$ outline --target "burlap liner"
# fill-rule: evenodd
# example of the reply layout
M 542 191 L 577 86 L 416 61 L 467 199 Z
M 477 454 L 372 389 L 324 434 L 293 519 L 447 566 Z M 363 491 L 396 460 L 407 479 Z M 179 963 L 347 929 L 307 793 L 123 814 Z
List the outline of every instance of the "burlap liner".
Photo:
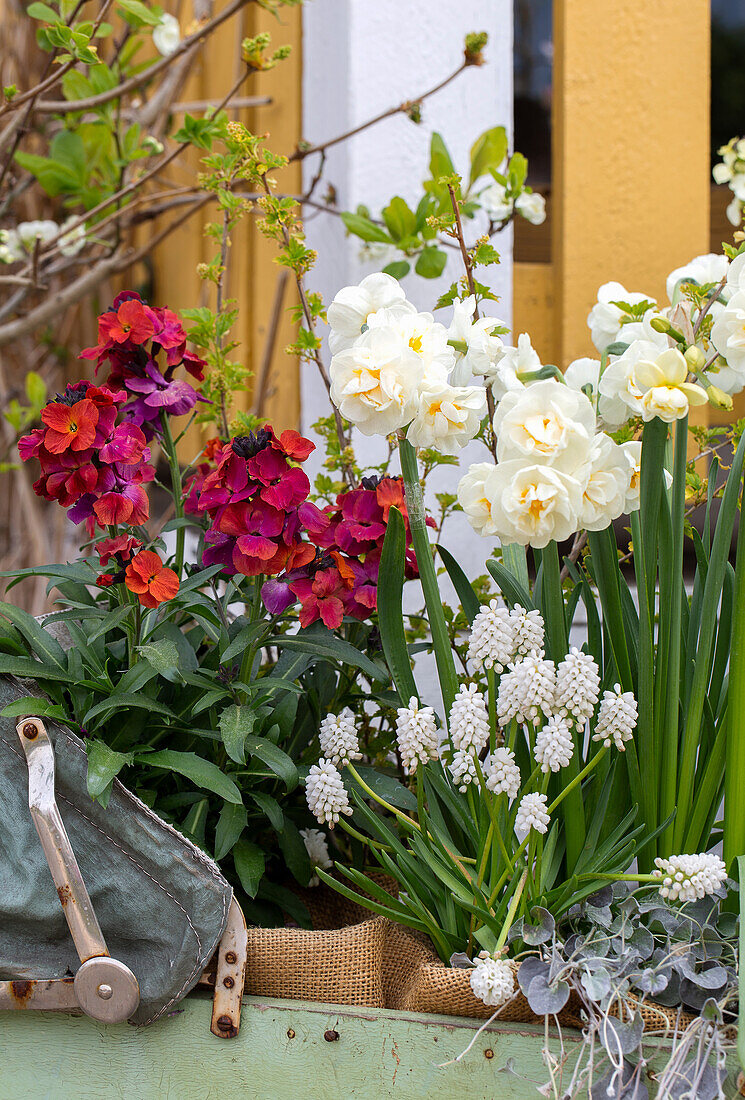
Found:
M 248 934 L 248 959 L 245 992 L 252 995 L 488 1019 L 494 1012 L 471 992 L 468 969 L 449 968 L 440 961 L 428 939 L 384 917 L 371 917 L 369 911 L 324 886 L 299 892 L 310 913 L 314 931 L 291 928 L 250 928 Z M 669 1033 L 693 1020 L 691 1015 L 648 1002 L 638 1005 L 646 1031 Z M 498 1012 L 498 1020 L 525 1023 L 543 1020 L 533 1012 L 521 991 Z M 574 994 L 557 1018 L 563 1027 L 583 1028 L 580 1001 Z M 392 882 L 380 876 L 381 884 L 389 888 Z M 616 1007 L 610 1014 L 619 1015 Z

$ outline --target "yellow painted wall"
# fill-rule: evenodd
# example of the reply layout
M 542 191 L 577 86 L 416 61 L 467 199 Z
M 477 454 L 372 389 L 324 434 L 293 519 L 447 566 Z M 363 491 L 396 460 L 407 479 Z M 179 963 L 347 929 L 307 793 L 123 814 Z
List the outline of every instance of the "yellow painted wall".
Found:
M 585 320 L 601 284 L 611 279 L 662 298 L 666 273 L 709 248 L 709 50 L 710 16 L 708 0 L 704 0 L 554 0 L 552 259 L 551 265 L 516 265 L 514 285 L 514 330 L 537 332 L 537 347 L 548 360 L 564 366 L 577 357 L 594 353 Z
M 271 104 L 231 112 L 231 116 L 245 123 L 254 133 L 269 133 L 268 144 L 277 152 L 291 153 L 299 141 L 301 122 L 301 9 L 282 8 L 277 19 L 256 4 L 250 4 L 222 26 L 202 54 L 181 97 L 186 101 L 223 98 L 241 71 L 236 65 L 241 39 L 268 30 L 274 46 L 291 44 L 292 56 L 269 72 L 250 75 L 239 90 L 241 96 L 271 97 Z M 274 260 L 277 247 L 258 232 L 255 216 L 249 216 L 235 233 L 229 259 L 228 297 L 237 299 L 240 312 L 232 337 L 240 342 L 232 355 L 259 374 L 280 270 Z M 196 276 L 196 264 L 214 256 L 214 242 L 204 237 L 204 225 L 221 217 L 215 206 L 205 207 L 154 252 L 153 260 L 153 299 L 176 310 L 206 303 L 214 305 L 214 289 Z M 288 311 L 295 301 L 294 289 L 288 284 L 271 364 L 272 388 L 263 412 L 281 428 L 298 425 L 299 419 L 299 384 L 297 359 L 284 354 L 284 348 L 295 339 Z M 301 186 L 300 165 L 292 165 L 276 176 L 280 189 L 296 194 Z M 173 171 L 179 182 L 191 182 L 200 157 L 194 151 L 187 170 Z M 236 396 L 236 405 L 247 410 L 252 407 L 252 392 Z M 183 453 L 195 452 L 199 437 L 191 432 Z

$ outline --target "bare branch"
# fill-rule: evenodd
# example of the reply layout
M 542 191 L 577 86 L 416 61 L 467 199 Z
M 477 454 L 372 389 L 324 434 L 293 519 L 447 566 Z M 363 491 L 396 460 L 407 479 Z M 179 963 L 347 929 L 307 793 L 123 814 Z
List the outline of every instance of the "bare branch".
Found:
M 274 350 L 281 317 L 283 302 L 289 277 L 288 269 L 282 269 L 278 275 L 276 287 L 265 345 L 262 357 L 253 409 L 255 416 L 263 417 L 266 402 L 269 396 L 269 381 Z
M 326 141 L 303 148 L 298 148 L 289 158 L 290 162 L 301 161 L 315 153 L 324 152 L 329 148 L 367 129 L 388 118 L 400 113 L 407 113 L 431 96 L 444 88 L 469 67 L 469 62 L 464 61 L 456 70 L 443 80 L 421 95 L 392 107 L 351 129 Z
M 0 347 L 6 346 L 12 342 L 30 333 L 39 326 L 48 322 L 65 309 L 81 300 L 106 278 L 127 267 L 131 261 L 131 253 L 127 251 L 117 251 L 88 269 L 78 280 L 51 294 L 39 305 L 23 317 L 0 326 Z

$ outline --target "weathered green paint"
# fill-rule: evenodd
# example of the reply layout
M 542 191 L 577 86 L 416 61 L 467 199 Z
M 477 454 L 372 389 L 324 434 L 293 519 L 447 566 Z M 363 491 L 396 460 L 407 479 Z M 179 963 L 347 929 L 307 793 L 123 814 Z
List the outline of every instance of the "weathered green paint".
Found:
M 101 1025 L 89 1019 L 30 1012 L 4 1012 L 0 1017 L 0 1100 L 233 1100 L 388 1100 L 533 1100 L 547 1075 L 540 1056 L 544 1029 L 530 1025 L 500 1024 L 484 1030 L 462 1062 L 441 1066 L 465 1050 L 480 1022 L 459 1018 L 323 1005 L 287 1000 L 245 998 L 240 1036 L 234 1040 L 219 1040 L 209 1033 L 211 999 L 192 994 L 173 1016 L 147 1028 Z M 564 1030 L 565 1049 L 577 1050 L 578 1033 Z

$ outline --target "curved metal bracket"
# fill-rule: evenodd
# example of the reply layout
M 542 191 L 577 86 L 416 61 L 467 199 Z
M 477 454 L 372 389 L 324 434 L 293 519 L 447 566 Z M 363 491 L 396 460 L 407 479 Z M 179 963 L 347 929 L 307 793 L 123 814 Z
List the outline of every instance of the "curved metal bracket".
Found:
M 63 910 L 73 940 L 82 965 L 75 976 L 74 989 L 78 1004 L 87 1015 L 106 1022 L 122 1022 L 130 1017 L 139 1004 L 139 987 L 134 974 L 125 964 L 111 958 L 84 881 L 55 800 L 55 769 L 54 750 L 43 722 L 37 717 L 27 717 L 18 722 L 17 731 L 27 762 L 29 775 L 29 807 Z

